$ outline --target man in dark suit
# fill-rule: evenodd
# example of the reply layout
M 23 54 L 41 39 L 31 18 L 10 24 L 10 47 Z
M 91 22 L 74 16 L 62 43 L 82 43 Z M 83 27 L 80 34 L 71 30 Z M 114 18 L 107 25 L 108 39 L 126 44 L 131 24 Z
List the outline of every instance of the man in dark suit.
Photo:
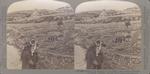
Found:
M 37 65 L 39 60 L 38 53 L 37 51 L 34 51 L 32 57 L 33 64 L 32 65 L 32 69 L 37 69 Z
M 103 54 L 102 47 L 106 46 L 103 41 L 98 40 L 92 45 L 91 45 L 87 51 L 86 56 L 87 65 L 87 69 L 101 69 L 102 67 L 103 60 L 104 58 Z
M 38 61 L 38 54 L 37 49 L 38 45 L 36 41 L 34 40 L 29 41 L 31 42 L 26 42 L 23 50 L 21 54 L 22 65 L 22 69 L 36 69 Z
M 33 64 L 32 59 L 32 54 L 31 50 L 32 46 L 29 42 L 26 42 L 23 50 L 21 54 L 22 68 L 23 69 L 30 69 L 32 64 Z
M 33 41 L 32 42 L 33 47 L 32 50 L 32 60 L 33 64 L 32 65 L 32 69 L 37 69 L 37 65 L 39 60 L 39 57 L 37 49 L 39 45 L 38 44 L 35 40 Z
M 87 50 L 86 57 L 87 66 L 87 69 L 95 69 L 95 67 L 96 69 L 95 64 L 97 64 L 96 57 L 96 44 L 91 45 Z

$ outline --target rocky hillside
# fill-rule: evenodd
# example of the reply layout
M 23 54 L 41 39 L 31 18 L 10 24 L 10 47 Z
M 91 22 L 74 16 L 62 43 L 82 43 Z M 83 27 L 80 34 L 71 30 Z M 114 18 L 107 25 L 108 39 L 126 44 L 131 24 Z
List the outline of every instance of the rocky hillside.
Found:
M 140 69 L 144 66 L 141 65 L 143 64 L 142 60 L 141 35 L 141 16 L 140 11 L 135 13 L 129 13 L 130 11 L 128 10 L 127 12 L 126 10 L 122 11 L 103 10 L 101 11 L 96 11 L 80 13 L 75 16 L 77 16 L 76 19 L 77 24 L 75 26 L 76 37 L 75 41 L 76 45 L 78 45 L 86 49 L 90 46 L 93 41 L 99 40 L 103 41 L 106 45 L 103 49 L 104 55 L 105 57 L 103 65 L 103 69 L 132 69 Z M 136 9 L 134 8 L 130 8 L 131 11 L 133 11 Z M 113 12 L 110 12 L 111 11 Z
M 73 11 L 70 7 L 64 7 L 56 10 L 44 10 L 46 9 L 38 10 L 39 9 L 33 10 L 23 11 L 11 13 L 8 14 L 7 21 L 7 43 L 16 47 L 20 49 L 20 51 L 21 53 L 25 43 L 25 42 L 29 42 L 32 39 L 37 40 L 39 45 L 38 50 L 40 60 L 38 62 L 38 68 L 43 69 L 70 69 L 74 68 L 74 57 L 73 40 L 73 36 L 72 32 L 74 28 L 73 21 L 73 15 L 71 15 L 75 12 L 70 12 Z M 63 10 L 65 12 L 70 11 L 69 13 L 68 15 L 64 14 L 62 14 L 63 12 L 59 12 Z M 56 14 L 54 13 L 57 12 Z

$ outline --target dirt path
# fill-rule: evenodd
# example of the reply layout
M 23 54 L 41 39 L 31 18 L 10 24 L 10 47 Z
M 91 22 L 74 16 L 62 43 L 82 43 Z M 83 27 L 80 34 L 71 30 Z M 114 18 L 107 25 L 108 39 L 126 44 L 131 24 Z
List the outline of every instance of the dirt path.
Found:
M 74 57 L 76 58 L 74 58 L 75 62 L 75 69 L 81 70 L 85 70 L 86 68 L 86 63 L 85 59 L 86 49 L 82 48 L 81 46 L 75 45 L 74 55 L 75 53 Z
M 19 49 L 15 48 L 14 46 L 8 45 L 7 46 L 7 68 L 10 69 L 21 69 L 21 64 L 22 66 L 21 62 L 20 57 Z

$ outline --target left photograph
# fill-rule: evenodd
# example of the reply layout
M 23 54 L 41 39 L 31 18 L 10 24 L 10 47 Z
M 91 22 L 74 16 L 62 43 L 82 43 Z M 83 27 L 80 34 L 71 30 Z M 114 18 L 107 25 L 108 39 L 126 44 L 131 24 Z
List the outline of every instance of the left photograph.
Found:
M 7 69 L 18 69 L 16 70 L 29 69 L 74 69 L 74 48 L 73 41 L 74 37 L 73 33 L 74 29 L 74 20 L 73 22 L 74 16 L 74 12 L 70 5 L 64 2 L 62 2 L 51 0 L 27 0 L 23 1 L 20 1 L 13 4 L 8 8 L 7 15 L 7 35 Z

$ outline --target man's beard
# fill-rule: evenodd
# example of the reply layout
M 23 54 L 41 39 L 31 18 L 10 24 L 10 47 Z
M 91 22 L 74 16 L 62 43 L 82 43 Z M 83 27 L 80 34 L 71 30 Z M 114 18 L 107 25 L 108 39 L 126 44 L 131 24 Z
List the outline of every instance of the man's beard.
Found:
M 101 50 L 101 46 L 97 46 L 96 49 L 96 56 L 98 56 L 98 55 Z

